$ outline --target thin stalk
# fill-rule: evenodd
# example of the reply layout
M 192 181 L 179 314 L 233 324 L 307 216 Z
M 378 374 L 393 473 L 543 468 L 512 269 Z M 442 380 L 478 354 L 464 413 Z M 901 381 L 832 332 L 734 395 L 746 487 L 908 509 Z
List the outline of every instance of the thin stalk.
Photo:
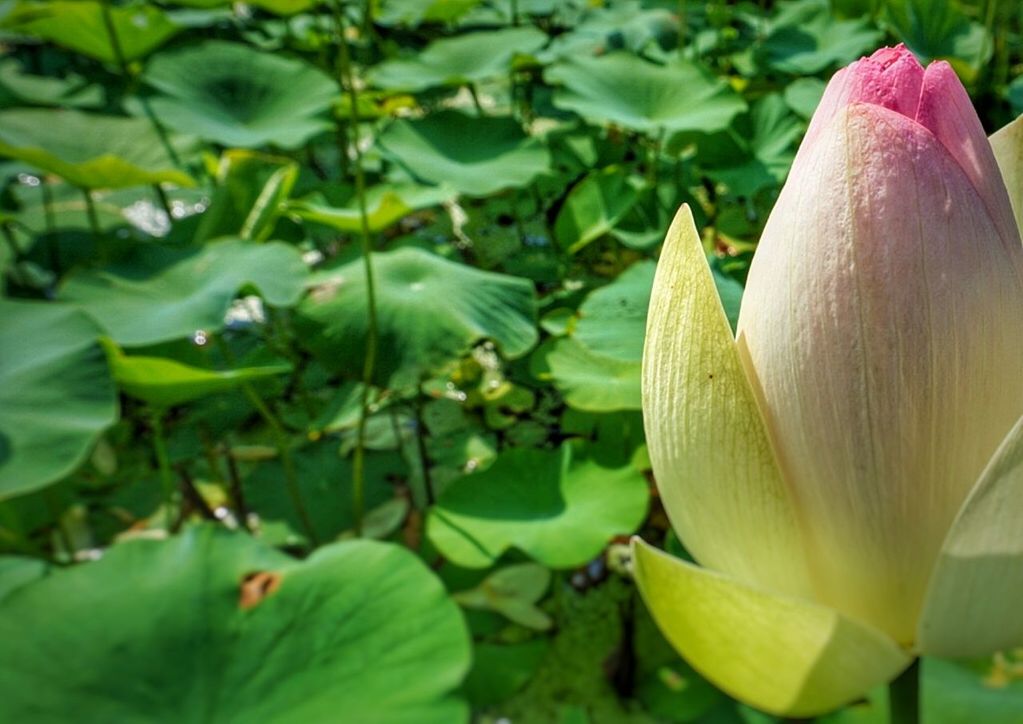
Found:
M 678 50 L 680 58 L 683 57 L 687 40 L 688 30 L 688 24 L 686 0 L 679 0 L 678 7 L 679 26 L 678 31 Z
M 130 69 L 127 63 L 115 26 L 110 6 L 109 0 L 102 0 L 101 5 L 103 20 L 113 52 L 116 61 L 126 81 L 131 77 Z
M 486 115 L 479 98 L 477 90 L 474 83 L 469 83 L 465 85 L 470 95 L 476 110 L 479 117 L 482 117 Z
M 916 659 L 911 665 L 889 684 L 889 700 L 890 724 L 918 724 L 920 720 L 920 699 L 919 694 L 920 660 Z
M 97 211 L 94 198 L 91 191 L 87 189 L 82 189 L 82 193 L 85 199 L 86 211 L 91 233 L 98 243 L 102 235 L 99 223 Z
M 510 9 L 511 21 L 513 26 L 518 26 L 520 23 L 518 7 L 518 0 L 510 0 Z
M 50 514 L 56 520 L 56 528 L 58 537 L 65 551 L 69 561 L 74 561 L 74 548 L 71 536 L 66 526 L 57 501 L 52 488 L 48 488 L 44 490 L 44 498 L 45 504 Z
M 241 383 L 240 387 L 243 393 L 271 429 L 284 472 L 286 487 L 293 506 L 310 541 L 314 547 L 319 545 L 319 540 L 304 501 L 298 481 L 297 473 L 285 430 L 282 423 L 249 383 Z
M 173 513 L 175 494 L 175 488 L 166 445 L 163 426 L 162 410 L 153 410 L 150 419 L 153 436 L 153 445 L 160 475 L 164 498 L 166 525 L 168 532 L 173 528 Z
M 225 448 L 224 453 L 230 484 L 231 497 L 240 523 L 244 529 L 251 532 L 249 517 L 249 513 L 237 464 L 228 441 L 225 439 L 224 444 Z
M 424 435 L 425 427 L 423 415 L 422 388 L 420 388 L 413 406 L 416 423 L 416 439 L 420 460 L 426 504 L 432 506 L 435 500 L 432 482 L 429 470 L 430 462 Z
M 159 202 L 167 217 L 169 228 L 173 228 L 174 218 L 171 205 L 167 196 L 161 184 L 157 182 L 152 185 L 155 194 Z
M 49 184 L 44 178 L 40 177 L 40 183 L 46 228 L 46 246 L 52 271 L 59 276 L 61 272 L 59 242 L 57 238 L 57 232 L 52 190 Z
M 369 398 L 377 356 L 378 333 L 374 277 L 372 261 L 372 241 L 369 227 L 361 149 L 358 144 L 357 119 L 353 114 L 353 127 L 355 137 L 353 166 L 360 219 L 360 237 L 367 292 L 367 302 L 368 328 L 363 368 L 359 423 L 357 429 L 357 439 L 353 457 L 353 508 L 356 535 L 361 537 L 364 514 L 366 426 L 369 413 Z M 335 0 L 334 6 L 339 40 L 339 59 L 342 83 L 348 95 L 352 110 L 358 109 L 358 92 L 354 80 L 350 50 L 345 33 L 344 16 Z M 370 16 L 368 3 L 364 13 L 364 24 Z

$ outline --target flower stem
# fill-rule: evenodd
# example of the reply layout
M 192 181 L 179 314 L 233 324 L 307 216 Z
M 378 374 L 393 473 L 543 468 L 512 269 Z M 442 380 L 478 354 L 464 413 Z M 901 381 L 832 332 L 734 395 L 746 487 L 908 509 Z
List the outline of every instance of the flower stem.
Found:
M 354 157 L 354 177 L 360 217 L 360 237 L 367 294 L 367 336 L 362 378 L 363 383 L 356 445 L 353 456 L 352 474 L 353 480 L 353 516 L 356 535 L 361 536 L 364 512 L 366 424 L 369 413 L 369 398 L 376 361 L 378 338 L 374 276 L 372 261 L 372 243 L 367 210 L 365 184 L 358 134 L 358 90 L 355 84 L 349 45 L 345 33 L 344 14 L 337 2 L 333 5 L 339 44 L 339 72 L 342 85 L 347 93 L 352 114 L 352 129 Z M 367 2 L 364 17 L 364 31 L 372 26 L 367 20 L 370 6 Z
M 920 720 L 920 699 L 919 694 L 920 660 L 916 659 L 911 665 L 889 684 L 889 700 L 890 724 L 917 724 Z

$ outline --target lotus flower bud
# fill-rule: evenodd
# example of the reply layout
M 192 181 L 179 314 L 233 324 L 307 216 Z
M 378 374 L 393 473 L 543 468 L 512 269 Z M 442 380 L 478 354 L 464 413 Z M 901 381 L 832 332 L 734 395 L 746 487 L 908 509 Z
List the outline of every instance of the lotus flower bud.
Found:
M 653 468 L 671 523 L 703 569 L 683 564 L 636 543 L 636 574 L 641 590 L 667 637 L 700 671 L 735 695 L 772 712 L 802 715 L 821 713 L 892 677 L 919 652 L 964 655 L 1022 643 L 1023 539 L 1023 386 L 1023 247 L 999 168 L 966 92 L 946 62 L 923 66 L 901 45 L 880 50 L 838 72 L 828 86 L 765 229 L 752 264 L 734 341 L 727 330 L 688 211 L 680 212 L 666 241 L 652 294 L 644 368 L 644 411 Z M 1015 609 L 997 596 L 1015 598 Z

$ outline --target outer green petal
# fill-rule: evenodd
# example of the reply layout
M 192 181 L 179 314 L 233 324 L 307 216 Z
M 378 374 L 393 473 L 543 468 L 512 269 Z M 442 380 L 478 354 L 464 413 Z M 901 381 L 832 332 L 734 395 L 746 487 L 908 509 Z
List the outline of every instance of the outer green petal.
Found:
M 952 657 L 985 655 L 999 649 L 1023 645 L 1023 469 L 1023 422 L 1022 418 L 1007 436 L 963 506 L 945 542 L 930 584 L 919 626 L 918 647 L 925 654 Z
M 739 579 L 793 594 L 806 594 L 810 590 L 798 527 L 755 400 L 739 359 L 739 355 L 688 206 L 682 206 L 669 229 L 655 277 L 649 309 L 643 365 L 643 405 L 648 448 L 661 497 L 673 526 L 691 553 L 705 566 L 726 572 Z
M 664 635 L 698 672 L 734 697 L 773 714 L 801 717 L 815 716 L 840 707 L 879 684 L 889 681 L 910 663 L 911 658 L 885 634 L 813 602 L 768 593 L 672 557 L 634 538 L 633 545 L 634 576 L 643 598 Z
M 1023 115 L 1005 126 L 990 137 L 990 143 L 1009 195 L 1018 229 L 1023 236 Z

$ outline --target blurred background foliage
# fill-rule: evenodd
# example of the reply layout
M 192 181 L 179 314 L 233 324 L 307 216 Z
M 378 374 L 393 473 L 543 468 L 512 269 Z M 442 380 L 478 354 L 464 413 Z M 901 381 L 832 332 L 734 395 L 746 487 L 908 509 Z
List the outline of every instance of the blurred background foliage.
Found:
M 804 0 L 759 2 L 623 0 L 169 0 L 157 3 L 98 0 L 6 0 L 0 4 L 0 274 L 0 669 L 0 711 L 13 721 L 145 721 L 686 722 L 769 722 L 704 682 L 662 641 L 623 571 L 622 544 L 635 532 L 684 556 L 656 499 L 644 446 L 638 382 L 646 308 L 659 244 L 676 207 L 688 202 L 697 217 L 724 305 L 734 324 L 755 243 L 830 73 L 881 45 L 903 42 L 922 60 L 947 59 L 966 84 L 989 133 L 1023 112 L 1023 11 L 1015 0 Z M 1023 652 L 1005 652 L 988 661 L 925 661 L 924 711 L 929 724 L 1023 721 Z M 880 692 L 823 721 L 862 724 L 887 721 Z

